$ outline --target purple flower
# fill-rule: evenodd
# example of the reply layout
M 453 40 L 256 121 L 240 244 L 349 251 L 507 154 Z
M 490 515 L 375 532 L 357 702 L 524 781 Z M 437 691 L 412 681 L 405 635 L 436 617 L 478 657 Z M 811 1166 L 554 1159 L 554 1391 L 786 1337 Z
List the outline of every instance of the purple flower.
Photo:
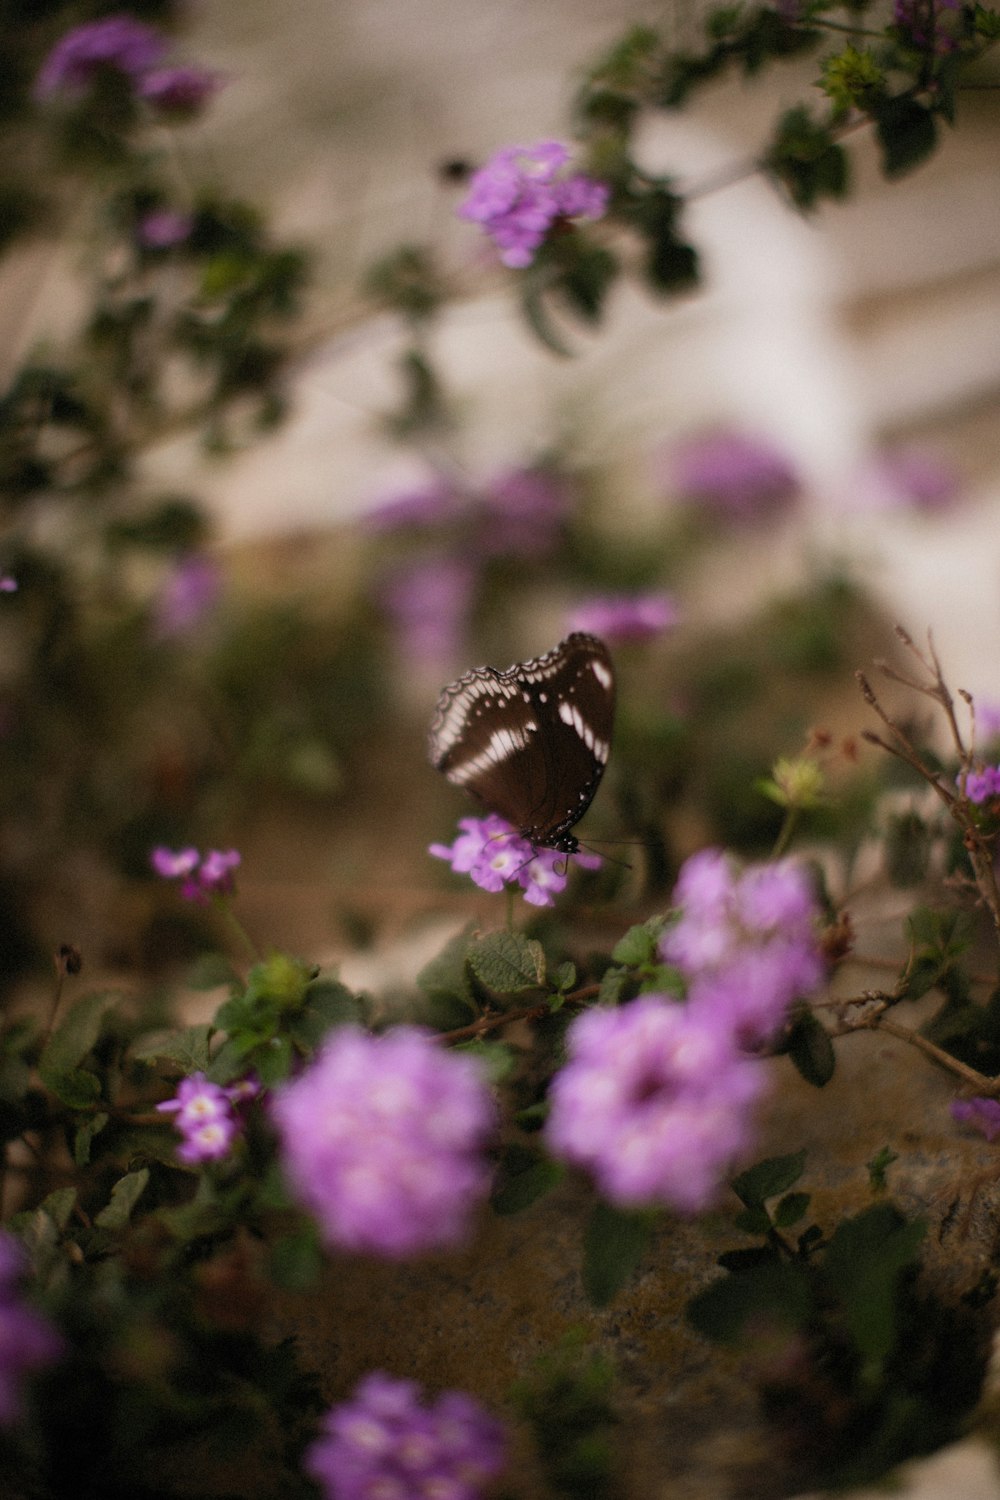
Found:
M 23 1410 L 24 1385 L 27 1377 L 58 1359 L 63 1350 L 63 1341 L 49 1322 L 22 1299 L 20 1283 L 28 1266 L 21 1243 L 12 1235 L 0 1229 L 0 1427 L 9 1427 L 19 1419 Z
M 237 850 L 209 850 L 203 858 L 197 849 L 190 847 L 177 851 L 159 845 L 151 851 L 150 863 L 157 874 L 166 879 L 182 879 L 181 894 L 184 899 L 205 904 L 211 895 L 230 895 L 235 891 L 234 872 L 241 864 L 241 857 Z
M 488 486 L 479 503 L 479 523 L 476 551 L 483 557 L 515 556 L 533 559 L 549 553 L 558 544 L 569 507 L 569 494 L 565 481 L 554 473 L 540 469 L 521 468 L 510 470 L 495 477 Z
M 554 897 L 566 888 L 570 859 L 586 870 L 600 868 L 601 856 L 581 851 L 569 856 L 550 849 L 537 849 L 506 821 L 493 813 L 484 818 L 468 817 L 459 820 L 460 833 L 451 846 L 436 843 L 429 846 L 429 852 L 435 857 L 448 860 L 456 873 L 467 874 L 482 889 L 496 894 L 506 885 L 520 885 L 528 903 L 539 906 L 554 906 Z
M 661 591 L 634 595 L 596 596 L 579 604 L 571 613 L 567 621 L 567 630 L 590 632 L 612 644 L 648 640 L 677 624 L 680 612 L 671 596 Z
M 859 504 L 869 510 L 893 510 L 910 509 L 921 512 L 934 513 L 944 509 L 956 500 L 960 487 L 960 479 L 955 467 L 943 456 L 929 449 L 913 445 L 886 449 L 872 458 L 861 473 L 858 484 Z
M 459 654 L 460 645 L 465 633 L 476 577 L 474 566 L 464 559 L 442 555 L 418 560 L 400 566 L 383 581 L 380 592 L 381 603 L 392 620 L 400 647 L 412 664 L 434 666 L 435 671 L 449 668 Z
M 174 1124 L 184 1139 L 177 1151 L 178 1159 L 190 1165 L 221 1159 L 228 1155 L 240 1129 L 233 1107 L 238 1098 L 243 1099 L 239 1085 L 224 1089 L 208 1080 L 203 1073 L 199 1072 L 182 1080 L 174 1097 L 157 1105 L 157 1111 L 174 1115 Z M 253 1097 L 259 1086 L 247 1079 L 251 1092 L 245 1097 Z
M 739 1053 L 730 1031 L 706 1012 L 693 1010 L 659 995 L 646 995 L 620 1008 L 594 1008 L 576 1018 L 567 1032 L 567 1062 L 553 1080 L 549 1093 L 550 1111 L 544 1134 L 552 1154 L 588 1171 L 605 1197 L 623 1209 L 665 1205 L 683 1213 L 696 1213 L 711 1203 L 725 1174 L 750 1148 L 753 1135 L 753 1110 L 767 1082 L 763 1067 Z
M 219 74 L 194 66 L 176 66 L 154 69 L 143 76 L 137 86 L 140 96 L 164 115 L 186 118 L 197 114 L 206 101 L 226 82 Z
M 280 1089 L 272 1099 L 272 1113 L 279 1132 L 284 1170 L 297 1197 L 317 1220 L 324 1239 L 332 1247 L 398 1258 L 460 1243 L 468 1234 L 473 1213 L 488 1193 L 491 1174 L 483 1152 L 496 1126 L 495 1108 L 479 1062 L 471 1057 L 445 1051 L 426 1031 L 404 1025 L 377 1037 L 347 1025 L 336 1030 L 300 1077 Z
M 799 479 L 787 457 L 766 439 L 737 431 L 720 431 L 692 438 L 676 446 L 669 459 L 673 487 L 687 500 L 732 519 L 753 518 L 772 511 L 799 491 Z
M 425 487 L 399 494 L 377 504 L 366 515 L 362 523 L 365 530 L 376 536 L 411 530 L 438 529 L 455 520 L 461 511 L 461 499 L 448 484 L 438 481 Z
M 944 56 L 956 49 L 961 25 L 962 0 L 894 0 L 893 19 L 908 41 L 921 50 L 927 49 Z
M 963 1123 L 969 1123 L 991 1142 L 1000 1137 L 1000 1101 L 992 1098 L 974 1097 L 969 1099 L 956 1099 L 951 1102 L 950 1109 L 954 1120 Z
M 569 150 L 559 142 L 546 141 L 530 147 L 512 146 L 501 149 L 471 177 L 468 195 L 457 210 L 460 217 L 480 223 L 501 252 L 501 261 L 513 269 L 529 266 L 556 219 L 582 218 L 599 219 L 605 212 L 610 191 L 607 185 L 580 174 L 560 175 L 569 160 Z
M 143 247 L 155 250 L 171 248 L 187 240 L 191 233 L 195 221 L 191 214 L 167 208 L 161 208 L 146 213 L 139 221 L 136 227 L 136 238 Z
M 0 575 L 0 593 L 12 593 L 17 592 L 19 586 L 17 581 L 11 574 Z
M 449 1390 L 430 1403 L 413 1381 L 395 1379 L 379 1370 L 362 1378 L 348 1401 L 330 1410 L 323 1419 L 321 1436 L 308 1448 L 303 1465 L 321 1488 L 325 1500 L 449 1500 L 477 1500 L 487 1483 L 500 1473 L 506 1464 L 503 1427 L 477 1402 L 465 1393 Z
M 971 802 L 980 805 L 1000 796 L 1000 766 L 985 766 L 981 770 L 968 772 L 965 779 L 965 794 Z M 956 780 L 961 787 L 961 776 Z
M 130 15 L 122 13 L 74 27 L 57 42 L 46 57 L 35 83 L 35 96 L 41 100 L 61 91 L 81 93 L 101 69 L 112 69 L 133 80 L 139 79 L 157 65 L 166 49 L 166 41 L 158 31 L 136 20 Z
M 217 605 L 221 593 L 222 583 L 220 571 L 216 563 L 203 555 L 191 554 L 180 559 L 167 577 L 153 608 L 154 631 L 159 638 L 171 638 L 187 634 Z
M 705 850 L 691 857 L 682 868 L 674 892 L 674 903 L 682 909 L 679 919 L 666 930 L 660 942 L 661 957 L 678 968 L 688 982 L 689 1008 L 724 1019 L 741 1045 L 754 1048 L 767 1041 L 782 1023 L 792 1001 L 813 991 L 822 978 L 823 965 L 815 934 L 816 908 L 809 881 L 798 865 L 791 860 L 751 866 L 740 872 L 720 850 Z

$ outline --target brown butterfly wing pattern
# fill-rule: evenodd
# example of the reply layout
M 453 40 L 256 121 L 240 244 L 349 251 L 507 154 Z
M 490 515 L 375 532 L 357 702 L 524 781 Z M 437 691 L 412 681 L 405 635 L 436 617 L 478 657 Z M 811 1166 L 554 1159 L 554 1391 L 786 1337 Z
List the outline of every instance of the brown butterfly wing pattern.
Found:
M 429 750 L 432 764 L 487 809 L 508 820 L 533 846 L 573 853 L 579 845 L 570 830 L 590 805 L 606 765 L 610 749 L 615 703 L 614 671 L 607 648 L 598 638 L 578 631 L 545 654 L 503 670 L 479 666 L 443 690 L 430 731 Z

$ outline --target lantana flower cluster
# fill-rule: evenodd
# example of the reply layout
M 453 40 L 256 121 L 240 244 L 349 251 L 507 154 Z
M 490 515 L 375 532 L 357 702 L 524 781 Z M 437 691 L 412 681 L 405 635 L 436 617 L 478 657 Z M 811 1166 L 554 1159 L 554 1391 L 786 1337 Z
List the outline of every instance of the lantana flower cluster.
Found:
M 33 1374 L 57 1360 L 63 1349 L 62 1339 L 50 1323 L 23 1299 L 21 1285 L 27 1266 L 26 1256 L 18 1240 L 6 1231 L 0 1231 L 0 1427 L 10 1427 L 22 1415 L 25 1381 Z
M 787 455 L 770 438 L 733 428 L 693 435 L 674 445 L 665 456 L 664 482 L 686 501 L 720 517 L 735 521 L 755 520 L 771 514 L 800 491 L 800 477 Z
M 479 223 L 500 251 L 501 262 L 512 268 L 528 267 L 557 220 L 587 219 L 596 220 L 604 215 L 610 194 L 609 186 L 582 173 L 564 171 L 571 157 L 567 147 L 558 141 L 544 141 L 532 146 L 508 146 L 499 151 L 471 177 L 468 194 L 457 210 L 460 217 Z
M 189 115 L 196 112 L 223 82 L 216 74 L 195 66 L 161 66 L 168 42 L 162 33 L 125 12 L 78 25 L 63 35 L 47 55 L 35 82 L 35 96 L 43 101 L 57 94 L 82 95 L 102 72 L 114 71 L 130 82 L 135 93 L 163 115 Z
M 390 1500 L 407 1500 L 411 1497 L 438 1497 L 442 1500 L 475 1500 L 506 1465 L 503 1427 L 473 1398 L 459 1391 L 446 1391 L 432 1402 L 425 1399 L 416 1383 L 376 1371 L 364 1377 L 349 1400 L 326 1414 L 321 1437 L 306 1452 L 305 1467 L 319 1485 L 326 1500 L 371 1500 L 375 1495 Z
M 573 609 L 567 621 L 567 630 L 589 632 L 611 644 L 637 643 L 649 640 L 676 626 L 680 617 L 678 606 L 672 596 L 662 591 L 652 591 L 648 593 L 595 596 L 581 602 Z
M 683 913 L 661 942 L 661 954 L 688 978 L 687 1000 L 649 993 L 619 1008 L 594 1008 L 575 1019 L 567 1033 L 567 1062 L 551 1083 L 545 1137 L 552 1154 L 588 1171 L 607 1200 L 627 1209 L 662 1206 L 684 1213 L 697 1213 L 711 1204 L 726 1173 L 753 1148 L 755 1109 L 767 1085 L 767 1073 L 745 1049 L 759 1045 L 778 1028 L 792 999 L 814 987 L 823 971 L 814 929 L 815 907 L 807 879 L 792 862 L 753 866 L 741 872 L 720 852 L 709 850 L 686 862 L 675 890 Z
M 1000 766 L 984 766 L 980 770 L 967 772 L 965 780 L 965 794 L 972 803 L 980 805 L 1000 797 Z
M 567 885 L 570 861 L 586 869 L 600 868 L 601 856 L 581 850 L 569 855 L 549 849 L 535 847 L 515 830 L 509 822 L 494 813 L 483 818 L 467 817 L 459 820 L 460 833 L 451 845 L 436 843 L 429 846 L 429 852 L 437 858 L 448 860 L 454 872 L 468 875 L 481 888 L 492 893 L 500 892 L 505 885 L 520 887 L 527 903 L 538 906 L 550 906 Z
M 243 1129 L 237 1106 L 259 1093 L 255 1080 L 247 1079 L 225 1088 L 212 1082 L 200 1071 L 181 1081 L 176 1096 L 157 1105 L 159 1112 L 173 1115 L 173 1122 L 183 1138 L 177 1151 L 178 1159 L 190 1166 L 225 1158 Z
M 223 851 L 211 849 L 203 857 L 196 847 L 190 846 L 176 851 L 163 846 L 157 846 L 151 851 L 150 861 L 155 873 L 166 879 L 181 879 L 180 893 L 184 899 L 204 904 L 213 896 L 232 894 L 235 888 L 234 873 L 241 863 L 241 855 L 234 849 Z
M 336 1030 L 306 1070 L 274 1094 L 270 1110 L 279 1134 L 284 1172 L 296 1196 L 316 1220 L 329 1246 L 393 1258 L 457 1244 L 466 1237 L 474 1212 L 489 1191 L 491 1174 L 483 1152 L 496 1127 L 495 1105 L 479 1062 L 470 1056 L 446 1052 L 427 1031 L 404 1025 L 378 1036 L 346 1025 Z

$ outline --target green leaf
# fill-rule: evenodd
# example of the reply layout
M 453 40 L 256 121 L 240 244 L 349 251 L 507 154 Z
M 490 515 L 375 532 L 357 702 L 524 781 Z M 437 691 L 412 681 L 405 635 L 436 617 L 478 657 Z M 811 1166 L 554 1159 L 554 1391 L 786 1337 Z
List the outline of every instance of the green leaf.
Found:
M 755 1205 L 745 1209 L 738 1214 L 734 1222 L 737 1229 L 744 1233 L 757 1236 L 766 1236 L 772 1227 L 772 1223 L 769 1213 L 763 1206 Z
M 816 1087 L 824 1087 L 835 1073 L 836 1059 L 833 1044 L 827 1031 L 808 1007 L 803 1006 L 795 1015 L 786 1045 L 787 1052 L 800 1075 L 809 1083 Z
M 566 1174 L 565 1167 L 547 1157 L 531 1157 L 526 1163 L 518 1164 L 491 1198 L 491 1204 L 497 1215 L 506 1216 L 518 1213 L 549 1192 L 563 1180 Z
M 667 918 L 660 916 L 655 916 L 642 923 L 630 928 L 616 944 L 612 951 L 612 957 L 615 963 L 624 966 L 637 967 L 658 961 L 657 949 L 659 941 L 667 925 Z
M 469 924 L 447 942 L 444 948 L 421 969 L 416 977 L 417 985 L 435 1006 L 454 1005 L 475 1016 L 478 1012 L 466 963 L 474 926 Z
M 781 1325 L 791 1331 L 805 1326 L 813 1312 L 813 1297 L 805 1268 L 800 1265 L 782 1261 L 770 1260 L 724 1276 L 692 1299 L 686 1310 L 689 1321 L 704 1336 L 725 1346 L 739 1346 L 745 1335 L 754 1341 L 760 1338 L 761 1330 Z
M 779 1229 L 787 1228 L 797 1223 L 807 1212 L 811 1199 L 811 1194 L 804 1192 L 794 1192 L 786 1195 L 780 1200 L 774 1211 L 773 1220 L 774 1226 Z
M 934 151 L 937 141 L 937 125 L 931 110 L 910 95 L 902 95 L 882 101 L 874 111 L 877 138 L 882 148 L 884 174 L 891 180 L 902 176 L 924 161 Z
M 214 1028 L 209 1024 L 205 1023 L 191 1026 L 175 1032 L 165 1032 L 146 1039 L 133 1047 L 132 1054 L 138 1061 L 162 1060 L 175 1063 L 185 1075 L 205 1071 L 209 1065 L 209 1044 Z
M 470 969 L 481 983 L 496 996 L 516 995 L 541 987 L 545 982 L 546 966 L 544 951 L 540 943 L 519 933 L 495 932 L 475 942 L 468 950 L 467 961 Z
M 78 1068 L 61 1073 L 49 1072 L 44 1081 L 49 1090 L 64 1104 L 70 1109 L 85 1110 L 92 1108 L 101 1098 L 101 1083 L 97 1075 L 86 1069 Z
M 628 969 L 615 967 L 611 967 L 605 971 L 600 981 L 597 1004 L 603 1006 L 615 1006 L 620 1003 L 632 983 L 632 977 Z
M 65 1230 L 77 1200 L 77 1187 L 69 1186 L 54 1191 L 46 1196 L 39 1207 L 42 1212 L 48 1215 L 60 1231 Z
M 600 1201 L 596 1205 L 585 1232 L 583 1278 L 585 1291 L 592 1306 L 599 1308 L 609 1305 L 621 1288 L 635 1272 L 650 1243 L 653 1222 L 648 1214 L 631 1214 Z
M 785 113 L 780 119 L 774 141 L 764 157 L 763 165 L 785 189 L 796 206 L 803 210 L 812 209 L 824 197 L 839 199 L 846 195 L 849 183 L 847 154 L 834 138 L 830 126 L 813 120 L 803 106 L 796 106 Z
M 553 981 L 559 994 L 563 995 L 571 991 L 577 985 L 577 968 L 572 962 L 566 961 L 559 965 L 553 977 Z
M 144 1167 L 136 1171 L 128 1173 L 114 1184 L 110 1203 L 96 1216 L 94 1222 L 97 1227 L 112 1230 L 122 1229 L 127 1225 L 138 1202 L 149 1181 L 150 1172 L 148 1168 Z
M 74 1163 L 79 1167 L 87 1166 L 90 1162 L 93 1139 L 108 1125 L 109 1117 L 107 1113 L 101 1112 L 96 1114 L 79 1126 L 74 1137 Z
M 747 1208 L 763 1206 L 767 1200 L 786 1192 L 800 1179 L 805 1164 L 806 1153 L 804 1149 L 796 1153 L 764 1159 L 736 1177 L 730 1185 Z
M 869 1364 L 879 1366 L 893 1350 L 897 1339 L 898 1293 L 901 1274 L 917 1264 L 919 1247 L 927 1231 L 923 1220 L 907 1221 L 894 1205 L 883 1200 L 842 1223 L 835 1230 L 823 1256 L 821 1270 L 823 1281 L 841 1303 L 855 1344 Z
M 881 1148 L 866 1164 L 870 1183 L 873 1192 L 881 1192 L 887 1189 L 887 1169 L 900 1157 L 887 1145 Z
M 358 1022 L 360 1015 L 360 1005 L 357 997 L 341 982 L 329 979 L 313 980 L 307 988 L 304 1006 L 289 1024 L 289 1036 L 305 1050 L 314 1050 L 335 1027 Z
M 94 992 L 78 1000 L 48 1038 L 39 1060 L 39 1073 L 46 1086 L 58 1093 L 52 1080 L 71 1073 L 85 1059 L 99 1037 L 104 1016 L 119 1003 L 119 997 L 109 992 Z

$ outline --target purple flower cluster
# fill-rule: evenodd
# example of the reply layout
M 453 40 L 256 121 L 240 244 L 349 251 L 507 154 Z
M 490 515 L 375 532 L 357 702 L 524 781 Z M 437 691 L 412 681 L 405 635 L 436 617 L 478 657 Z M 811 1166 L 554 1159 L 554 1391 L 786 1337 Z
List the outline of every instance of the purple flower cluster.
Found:
M 241 1123 L 235 1107 L 258 1093 L 258 1085 L 249 1078 L 225 1089 L 208 1080 L 203 1073 L 198 1072 L 182 1080 L 174 1097 L 157 1105 L 157 1111 L 174 1115 L 174 1124 L 184 1139 L 177 1152 L 178 1159 L 190 1165 L 221 1159 L 228 1155 L 235 1140 L 241 1131 Z
M 942 56 L 954 51 L 958 44 L 958 32 L 961 22 L 962 0 L 894 0 L 893 19 L 908 41 L 920 49 L 928 49 Z
M 567 622 L 567 630 L 590 632 L 612 644 L 646 641 L 675 626 L 680 618 L 677 605 L 670 595 L 661 591 L 634 595 L 602 596 L 584 601 L 573 610 Z
M 674 448 L 669 456 L 669 480 L 685 500 L 732 519 L 753 519 L 768 513 L 797 493 L 800 486 L 799 477 L 785 454 L 767 439 L 733 430 L 711 433 L 689 439 Z
M 981 770 L 967 772 L 965 782 L 965 794 L 970 801 L 978 805 L 991 801 L 1000 796 L 1000 766 L 984 766 Z
M 908 509 L 919 512 L 936 513 L 945 509 L 957 499 L 961 487 L 960 476 L 955 466 L 943 455 L 928 448 L 910 445 L 887 448 L 874 455 L 863 468 L 858 478 L 855 508 L 883 511 Z
M 166 578 L 153 607 L 153 629 L 158 637 L 166 639 L 184 635 L 196 627 L 217 605 L 222 589 L 222 579 L 218 565 L 209 557 L 194 552 L 179 559 Z M 160 248 L 174 242 L 168 237 L 160 240 Z M 164 222 L 160 228 L 165 234 L 170 225 Z M 160 218 L 185 216 L 172 216 L 164 210 Z
M 502 263 L 513 268 L 527 268 L 556 221 L 578 218 L 597 220 L 605 213 L 609 196 L 609 186 L 580 173 L 563 173 L 570 158 L 568 148 L 556 141 L 544 141 L 530 147 L 512 146 L 501 149 L 471 177 L 468 195 L 457 210 L 460 217 L 480 223 L 501 252 Z
M 824 972 L 816 934 L 817 909 L 809 880 L 801 868 L 792 860 L 752 865 L 740 872 L 723 852 L 709 849 L 690 857 L 681 870 L 674 892 L 674 903 L 682 908 L 680 918 L 665 932 L 660 944 L 661 957 L 678 968 L 688 982 L 688 1003 L 724 1021 L 742 1046 L 754 1048 L 768 1041 L 780 1026 L 792 1001 L 815 990 Z
M 326 1243 L 337 1248 L 398 1258 L 462 1242 L 470 1227 L 472 1214 L 488 1193 L 491 1174 L 483 1152 L 496 1126 L 495 1107 L 478 1060 L 447 1051 L 419 1028 L 401 1026 L 377 1037 L 347 1025 L 336 1030 L 307 1069 L 273 1096 L 272 1114 L 280 1136 L 283 1166 L 295 1194 L 318 1222 Z
M 417 666 L 433 667 L 435 672 L 451 669 L 460 652 L 472 606 L 475 584 L 475 568 L 467 559 L 445 555 L 420 557 L 400 564 L 384 578 L 378 591 L 379 602 L 392 623 L 401 649 L 408 661 Z
M 552 906 L 556 895 L 566 888 L 570 859 L 586 870 L 600 868 L 601 857 L 592 853 L 578 852 L 569 856 L 551 849 L 536 849 L 504 819 L 493 813 L 484 818 L 468 817 L 459 820 L 460 833 L 451 846 L 438 843 L 429 846 L 429 852 L 436 857 L 448 860 L 454 872 L 468 875 L 481 888 L 492 893 L 498 892 L 506 885 L 520 885 L 527 903 L 538 906 Z
M 396 1379 L 382 1372 L 372 1372 L 357 1385 L 349 1401 L 327 1412 L 320 1435 L 305 1456 L 305 1469 L 318 1482 L 326 1500 L 418 1500 L 475 1500 L 506 1465 L 503 1427 L 472 1397 L 457 1391 L 444 1392 L 432 1403 L 425 1401 L 416 1382 Z
M 960 1123 L 969 1123 L 991 1142 L 1000 1137 L 1000 1100 L 984 1097 L 974 1097 L 967 1099 L 956 1099 L 952 1101 L 950 1108 L 953 1118 Z
M 181 894 L 184 899 L 205 904 L 212 896 L 232 894 L 235 888 L 234 873 L 241 863 L 241 857 L 237 850 L 209 850 L 203 857 L 195 847 L 189 847 L 176 851 L 158 845 L 151 853 L 150 862 L 156 874 L 166 879 L 178 879 L 182 881 Z
M 24 1302 L 20 1288 L 27 1266 L 26 1257 L 19 1241 L 11 1234 L 0 1230 L 0 1427 L 9 1427 L 20 1418 L 23 1407 L 23 1389 L 26 1378 L 58 1359 L 64 1348 L 60 1336 L 44 1317 Z
M 594 1008 L 576 1018 L 567 1033 L 567 1061 L 551 1084 L 545 1137 L 552 1154 L 590 1172 L 602 1194 L 619 1207 L 667 1206 L 684 1213 L 697 1213 L 711 1202 L 726 1171 L 749 1150 L 752 1140 L 752 1112 L 767 1082 L 762 1067 L 738 1051 L 731 1033 L 711 1013 L 648 994 L 620 1008 Z
M 193 66 L 159 67 L 167 46 L 165 36 L 125 12 L 82 24 L 71 29 L 54 45 L 42 65 L 35 83 L 35 96 L 43 100 L 60 93 L 81 95 L 100 72 L 112 70 L 130 81 L 137 94 L 165 115 L 188 115 L 196 112 L 222 82 L 217 75 Z
M 166 250 L 184 242 L 190 237 L 194 224 L 194 216 L 188 213 L 168 208 L 149 210 L 136 224 L 136 237 L 140 245 L 151 250 Z

